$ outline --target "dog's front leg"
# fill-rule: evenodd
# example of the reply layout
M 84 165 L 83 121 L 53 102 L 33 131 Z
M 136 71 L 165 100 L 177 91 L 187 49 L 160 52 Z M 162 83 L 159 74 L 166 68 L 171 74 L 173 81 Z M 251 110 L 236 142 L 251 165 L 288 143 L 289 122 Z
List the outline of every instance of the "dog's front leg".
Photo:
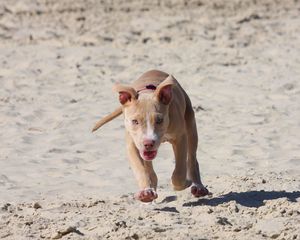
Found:
M 133 171 L 138 183 L 140 190 L 139 192 L 135 194 L 135 198 L 143 202 L 150 202 L 157 198 L 156 187 L 157 189 L 157 177 L 153 169 L 152 162 L 148 161 L 144 161 L 140 156 L 139 152 L 134 143 L 130 135 L 127 133 L 126 135 L 127 149 L 129 160 Z
M 174 190 L 178 191 L 183 190 L 190 186 L 191 185 L 191 181 L 187 180 L 187 137 L 185 134 L 180 137 L 176 138 L 177 139 L 170 143 L 172 143 L 172 145 L 175 157 L 175 168 L 172 175 L 172 182 L 174 189 Z

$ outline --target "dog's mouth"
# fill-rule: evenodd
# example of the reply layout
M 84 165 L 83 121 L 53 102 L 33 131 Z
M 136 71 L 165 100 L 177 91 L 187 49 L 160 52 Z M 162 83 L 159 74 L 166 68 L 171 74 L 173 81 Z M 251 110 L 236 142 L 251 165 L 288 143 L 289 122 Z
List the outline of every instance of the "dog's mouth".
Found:
M 149 161 L 153 160 L 156 156 L 157 154 L 157 150 L 152 150 L 154 151 L 144 151 L 142 152 L 142 156 L 144 160 Z

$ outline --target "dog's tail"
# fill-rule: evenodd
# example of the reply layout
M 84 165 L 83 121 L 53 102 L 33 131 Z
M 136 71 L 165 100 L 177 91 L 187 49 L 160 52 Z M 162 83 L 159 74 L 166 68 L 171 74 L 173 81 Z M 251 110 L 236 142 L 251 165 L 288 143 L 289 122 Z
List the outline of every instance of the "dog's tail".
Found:
M 122 114 L 122 107 L 117 108 L 114 112 L 113 112 L 106 116 L 102 119 L 97 122 L 93 128 L 92 131 L 93 132 L 95 131 L 106 123 L 117 117 Z

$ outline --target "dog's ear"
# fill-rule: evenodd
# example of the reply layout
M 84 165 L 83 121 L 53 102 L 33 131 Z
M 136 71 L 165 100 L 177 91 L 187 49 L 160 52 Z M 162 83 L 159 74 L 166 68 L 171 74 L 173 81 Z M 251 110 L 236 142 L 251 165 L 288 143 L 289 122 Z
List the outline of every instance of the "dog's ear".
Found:
M 138 95 L 134 88 L 130 87 L 131 86 L 116 84 L 113 89 L 115 91 L 119 93 L 119 100 L 122 105 L 126 105 L 124 104 L 129 103 L 132 101 L 137 99 L 138 97 Z
M 155 93 L 159 101 L 164 104 L 167 105 L 169 104 L 172 98 L 172 86 L 174 85 L 175 81 L 174 77 L 171 75 L 169 75 L 165 80 L 158 85 L 156 90 Z

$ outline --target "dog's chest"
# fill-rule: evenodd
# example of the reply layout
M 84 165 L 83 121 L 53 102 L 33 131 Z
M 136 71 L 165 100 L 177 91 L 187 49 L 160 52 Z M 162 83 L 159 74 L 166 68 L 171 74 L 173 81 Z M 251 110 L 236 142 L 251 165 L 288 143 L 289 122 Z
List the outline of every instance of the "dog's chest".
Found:
M 174 136 L 170 135 L 172 134 L 165 133 L 167 134 L 164 134 L 162 138 L 162 142 L 172 142 L 174 140 Z

